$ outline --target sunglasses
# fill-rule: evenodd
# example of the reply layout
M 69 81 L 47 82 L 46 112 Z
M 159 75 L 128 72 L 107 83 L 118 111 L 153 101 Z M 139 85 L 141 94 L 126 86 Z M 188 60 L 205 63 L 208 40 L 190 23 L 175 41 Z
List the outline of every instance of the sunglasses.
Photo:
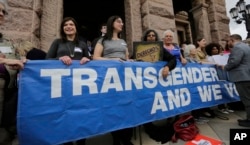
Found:
M 147 37 L 155 37 L 155 35 L 153 34 L 148 34 Z
M 4 15 L 8 15 L 8 12 L 6 10 L 2 9 L 0 9 L 0 12 L 4 13 L 2 14 Z

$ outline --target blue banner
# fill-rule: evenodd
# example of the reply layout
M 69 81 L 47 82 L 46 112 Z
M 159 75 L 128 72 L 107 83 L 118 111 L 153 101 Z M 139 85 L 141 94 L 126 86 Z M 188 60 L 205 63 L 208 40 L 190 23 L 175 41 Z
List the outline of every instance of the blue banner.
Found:
M 239 97 L 234 84 L 224 80 L 219 80 L 215 66 L 210 65 L 203 65 L 190 63 L 185 66 L 179 64 L 170 74 L 167 78 L 163 78 L 161 74 L 165 62 L 158 62 L 154 63 L 146 62 L 130 62 L 108 61 L 92 61 L 80 66 L 79 61 L 74 61 L 72 65 L 68 66 L 57 60 L 48 60 L 46 61 L 28 61 L 24 69 L 20 74 L 19 85 L 18 118 L 18 133 L 20 145 L 54 145 L 69 141 L 85 138 L 105 133 L 124 128 L 137 126 L 144 123 L 162 119 L 188 112 L 195 109 L 213 106 L 224 103 L 239 101 Z

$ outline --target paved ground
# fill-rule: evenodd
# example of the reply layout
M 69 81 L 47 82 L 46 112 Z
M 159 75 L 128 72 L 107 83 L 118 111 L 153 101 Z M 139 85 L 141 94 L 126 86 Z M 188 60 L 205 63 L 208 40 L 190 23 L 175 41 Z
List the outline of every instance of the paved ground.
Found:
M 223 114 L 216 112 L 218 114 L 225 116 L 229 118 L 229 120 L 222 120 L 218 118 L 216 118 L 210 119 L 208 123 L 202 124 L 197 124 L 201 134 L 213 138 L 223 141 L 226 145 L 229 145 L 229 130 L 234 128 L 237 129 L 244 128 L 237 125 L 237 119 L 240 119 L 245 118 L 245 112 L 243 111 L 236 111 L 233 113 L 227 114 Z M 137 131 L 136 138 L 131 139 L 133 140 L 134 145 L 160 145 L 161 143 L 155 141 L 148 137 L 148 135 L 143 131 L 143 127 L 141 130 L 141 137 L 142 143 L 140 143 L 138 128 L 137 127 Z M 111 136 L 108 134 L 105 135 L 96 137 L 88 139 L 87 145 L 112 145 L 111 140 Z M 167 142 L 169 143 L 161 144 L 164 145 L 184 145 L 187 143 L 181 140 L 178 140 L 177 143 Z M 106 144 L 103 143 L 106 142 L 110 142 Z
M 221 140 L 227 145 L 229 145 L 229 130 L 235 128 L 239 129 L 245 127 L 239 127 L 237 123 L 237 119 L 240 119 L 245 118 L 245 112 L 243 111 L 235 111 L 234 113 L 226 114 L 222 114 L 217 112 L 217 114 L 220 114 L 229 118 L 229 120 L 222 120 L 218 118 L 214 118 L 209 121 L 208 123 L 202 124 L 197 124 L 201 134 L 217 139 Z M 138 126 L 136 130 L 136 135 L 133 137 L 132 142 L 136 145 L 160 145 L 161 143 L 155 141 L 148 137 L 148 136 L 144 131 L 142 126 L 141 130 L 141 140 L 142 142 L 140 144 L 139 131 Z M 110 134 L 105 134 L 103 135 L 98 136 L 91 138 L 90 137 L 87 141 L 87 145 L 112 145 L 112 138 Z M 18 145 L 18 141 L 16 139 L 12 144 L 11 142 L 7 142 L 1 143 L 4 137 L 5 138 L 6 137 L 6 133 L 1 129 L 0 130 L 0 145 Z M 183 140 L 178 140 L 178 142 L 176 143 L 169 142 L 162 145 L 185 145 L 186 142 L 182 141 Z

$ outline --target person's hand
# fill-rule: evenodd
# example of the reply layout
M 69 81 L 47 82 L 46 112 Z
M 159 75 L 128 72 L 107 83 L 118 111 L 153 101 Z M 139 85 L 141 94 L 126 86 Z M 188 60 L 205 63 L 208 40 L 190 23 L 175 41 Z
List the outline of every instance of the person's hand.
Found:
M 90 59 L 86 57 L 84 57 L 80 60 L 80 64 L 84 64 L 90 61 Z
M 2 58 L 6 58 L 5 54 L 1 53 L 0 54 L 1 59 Z
M 109 58 L 112 60 L 117 60 L 121 62 L 123 62 L 127 60 L 125 59 L 119 58 L 113 57 L 115 58 Z
M 182 65 L 186 65 L 187 64 L 187 60 L 185 58 L 181 59 L 181 61 Z
M 25 62 L 21 60 L 13 59 L 4 59 L 4 64 L 9 66 L 11 70 L 12 69 L 16 70 L 20 69 L 23 69 L 24 65 Z
M 72 63 L 72 59 L 68 56 L 63 56 L 58 59 L 61 60 L 64 64 L 69 65 L 73 64 Z
M 222 68 L 220 69 L 224 70 L 224 65 L 215 64 L 217 65 L 214 65 L 218 68 Z
M 169 73 L 169 67 L 167 66 L 165 66 L 162 71 L 162 75 L 165 79 L 168 75 Z
M 220 65 L 220 66 L 223 71 L 225 66 L 224 65 Z

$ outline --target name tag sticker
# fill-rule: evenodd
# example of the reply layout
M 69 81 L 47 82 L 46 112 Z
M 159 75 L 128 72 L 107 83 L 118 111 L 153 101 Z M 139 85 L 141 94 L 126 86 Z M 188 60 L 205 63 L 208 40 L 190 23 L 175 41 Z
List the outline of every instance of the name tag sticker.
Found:
M 128 45 L 125 43 L 121 43 L 121 45 L 126 46 Z
M 82 52 L 82 51 L 79 47 L 75 47 L 74 52 Z

